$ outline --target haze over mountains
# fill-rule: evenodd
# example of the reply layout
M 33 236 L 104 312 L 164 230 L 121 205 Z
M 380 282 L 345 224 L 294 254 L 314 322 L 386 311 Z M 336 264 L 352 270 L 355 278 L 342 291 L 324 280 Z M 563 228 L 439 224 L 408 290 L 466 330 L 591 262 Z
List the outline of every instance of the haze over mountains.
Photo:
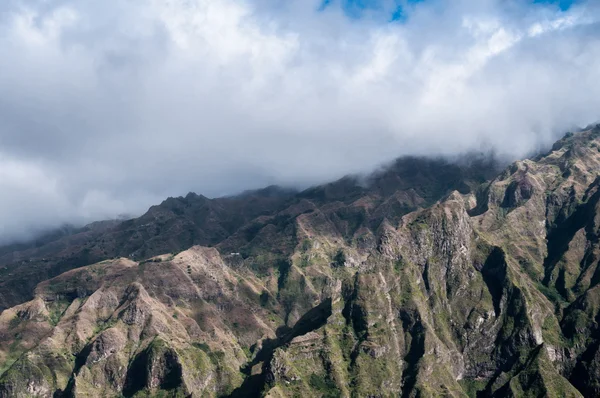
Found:
M 325 206 L 325 213 L 342 223 L 350 222 L 351 226 L 345 226 L 343 233 L 349 239 L 366 219 L 373 218 L 367 226 L 374 228 L 385 218 L 393 221 L 408 212 L 430 204 L 455 189 L 467 192 L 495 175 L 499 167 L 496 159 L 484 156 L 471 156 L 456 164 L 441 159 L 401 158 L 389 166 L 367 177 L 349 176 L 335 182 L 298 192 L 274 186 L 229 197 L 211 199 L 192 193 L 183 197 L 167 199 L 138 218 L 124 221 L 111 221 L 97 222 L 82 228 L 68 227 L 54 231 L 28 243 L 9 245 L 0 248 L 0 308 L 11 306 L 29 298 L 37 283 L 72 268 L 115 257 L 126 257 L 138 260 L 169 252 L 178 252 L 194 245 L 219 245 L 225 250 L 239 251 L 244 242 L 250 243 L 259 231 L 265 217 L 279 217 L 278 229 L 292 227 L 295 215 L 280 215 L 279 212 L 297 205 L 305 211 Z M 351 206 L 359 198 L 370 202 L 367 210 Z M 292 247 L 279 247 L 277 253 L 290 254 Z M 338 204 L 332 209 L 327 208 L 332 202 Z

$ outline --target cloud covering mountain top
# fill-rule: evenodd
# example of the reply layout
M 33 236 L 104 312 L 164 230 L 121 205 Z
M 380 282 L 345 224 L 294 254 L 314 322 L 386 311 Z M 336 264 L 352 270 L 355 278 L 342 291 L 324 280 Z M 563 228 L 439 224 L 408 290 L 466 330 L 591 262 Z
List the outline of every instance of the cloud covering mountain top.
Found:
M 565 130 L 597 121 L 600 108 L 600 4 L 580 1 L 564 12 L 554 5 L 512 0 L 431 0 L 403 4 L 401 21 L 390 21 L 390 14 L 399 4 L 383 1 L 352 16 L 333 0 L 324 8 L 321 1 L 293 0 L 118 0 L 69 2 L 61 0 L 6 0 L 0 7 L 0 242 L 19 238 L 63 222 L 81 222 L 141 211 L 165 197 L 195 191 L 213 197 L 271 184 L 303 186 L 369 170 L 400 155 L 454 155 L 470 151 L 489 150 L 515 158 L 549 144 Z

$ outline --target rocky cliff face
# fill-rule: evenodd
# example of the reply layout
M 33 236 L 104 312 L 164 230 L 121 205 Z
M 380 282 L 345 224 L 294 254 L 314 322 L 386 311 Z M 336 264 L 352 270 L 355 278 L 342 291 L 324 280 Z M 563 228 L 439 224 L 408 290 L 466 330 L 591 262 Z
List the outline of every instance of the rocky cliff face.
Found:
M 473 171 L 481 166 L 452 166 L 400 162 L 363 185 L 350 178 L 297 194 L 269 196 L 270 203 L 260 214 L 238 221 L 215 240 L 213 248 L 194 246 L 181 252 L 142 259 L 134 257 L 113 259 L 74 269 L 38 284 L 30 300 L 2 311 L 0 318 L 0 397 L 138 396 L 295 397 L 543 396 L 592 397 L 600 395 L 600 236 L 600 127 L 579 133 L 565 136 L 548 154 L 514 163 L 489 182 Z M 167 214 L 175 226 L 195 211 L 186 207 L 186 197 L 148 214 Z M 140 238 L 141 245 L 154 255 L 150 240 L 169 241 L 161 234 Z M 222 220 L 228 217 L 210 217 L 201 220 Z M 156 228 L 150 220 L 143 228 Z

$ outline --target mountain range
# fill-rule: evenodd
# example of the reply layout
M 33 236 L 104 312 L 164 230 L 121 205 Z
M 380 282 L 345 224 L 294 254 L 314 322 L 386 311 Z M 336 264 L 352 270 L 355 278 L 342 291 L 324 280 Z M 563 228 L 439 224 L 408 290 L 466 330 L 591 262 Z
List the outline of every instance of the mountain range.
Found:
M 505 166 L 485 156 L 471 156 L 461 161 L 404 157 L 366 177 L 349 177 L 301 191 L 272 187 L 214 200 L 195 194 L 168 199 L 134 220 L 97 222 L 81 228 L 68 227 L 53 231 L 31 242 L 0 247 L 0 397 L 398 397 L 540 397 L 600 397 L 600 126 L 565 135 L 546 153 Z

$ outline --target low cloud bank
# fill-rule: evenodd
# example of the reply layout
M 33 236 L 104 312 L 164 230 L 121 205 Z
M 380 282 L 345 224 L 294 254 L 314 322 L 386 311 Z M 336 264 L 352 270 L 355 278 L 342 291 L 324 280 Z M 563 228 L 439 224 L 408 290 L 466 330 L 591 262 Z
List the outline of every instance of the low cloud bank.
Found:
M 137 214 L 166 197 L 193 191 L 213 197 L 272 184 L 303 187 L 352 173 L 365 172 L 401 155 L 456 155 L 464 152 L 493 150 L 502 157 L 518 158 L 548 145 L 566 130 L 598 121 L 600 106 L 600 5 L 582 1 L 563 13 L 558 7 L 521 1 L 482 0 L 426 1 L 403 5 L 402 21 L 389 22 L 395 4 L 384 2 L 350 17 L 334 0 L 324 9 L 320 1 L 214 0 L 120 0 L 67 2 L 60 0 L 7 0 L 0 7 L 0 137 L 0 242 L 24 238 L 39 230 L 66 222 L 80 223 L 126 213 Z

